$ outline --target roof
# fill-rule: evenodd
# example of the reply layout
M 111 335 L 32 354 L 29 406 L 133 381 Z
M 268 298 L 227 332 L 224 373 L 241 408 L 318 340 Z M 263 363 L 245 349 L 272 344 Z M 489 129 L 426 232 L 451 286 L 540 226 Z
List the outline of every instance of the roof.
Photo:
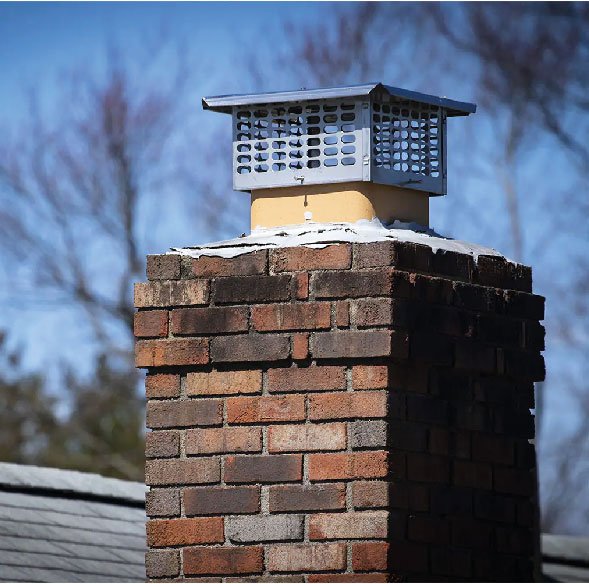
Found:
M 143 484 L 107 478 L 94 474 L 4 463 L 0 463 L 0 580 L 36 582 L 60 581 L 65 582 L 122 582 L 145 581 L 144 557 L 145 549 L 145 521 L 144 496 L 146 488 Z
M 376 82 L 364 84 L 312 89 L 304 89 L 285 91 L 250 94 L 241 94 L 206 97 L 202 99 L 203 108 L 224 113 L 231 113 L 232 107 L 237 106 L 307 101 L 311 100 L 345 98 L 367 96 L 377 90 L 383 90 L 393 97 L 435 105 L 446 108 L 448 116 L 464 116 L 476 112 L 476 105 L 472 103 L 455 101 L 450 99 L 391 86 Z
M 547 534 L 542 534 L 542 571 L 548 581 L 559 582 L 589 582 L 589 538 Z

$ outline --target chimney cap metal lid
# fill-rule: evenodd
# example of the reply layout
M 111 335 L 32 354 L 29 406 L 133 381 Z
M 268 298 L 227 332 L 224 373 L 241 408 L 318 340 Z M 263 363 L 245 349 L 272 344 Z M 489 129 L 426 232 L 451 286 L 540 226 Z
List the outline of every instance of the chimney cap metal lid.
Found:
M 425 103 L 446 108 L 448 116 L 466 116 L 476 111 L 476 105 L 468 102 L 461 102 L 442 97 L 422 93 L 383 84 L 379 82 L 327 88 L 308 89 L 252 94 L 225 95 L 202 98 L 203 109 L 209 109 L 216 112 L 231 113 L 233 107 L 238 106 L 278 103 L 282 103 L 367 96 L 371 94 L 378 89 L 386 91 L 390 96 L 412 101 Z

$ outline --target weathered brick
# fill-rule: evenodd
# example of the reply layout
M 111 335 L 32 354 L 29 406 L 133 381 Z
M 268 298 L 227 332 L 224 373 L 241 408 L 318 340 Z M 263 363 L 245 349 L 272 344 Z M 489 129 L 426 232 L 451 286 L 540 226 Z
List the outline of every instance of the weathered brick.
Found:
M 342 450 L 346 448 L 346 425 L 342 423 L 333 423 L 331 424 L 305 424 L 270 426 L 268 430 L 268 452 L 298 452 Z
M 335 305 L 334 325 L 339 328 L 346 328 L 350 326 L 350 303 L 347 301 L 339 301 L 334 303 Z
M 146 275 L 149 280 L 169 280 L 180 279 L 181 275 L 181 258 L 180 254 L 163 254 L 159 255 L 147 255 L 146 264 Z
M 230 517 L 225 519 L 225 531 L 228 538 L 235 543 L 246 543 L 276 541 L 294 541 L 303 539 L 303 533 L 304 515 L 298 515 L 288 514 L 286 515 L 250 516 L 238 517 Z
M 241 276 L 248 275 L 260 275 L 266 273 L 268 250 L 260 250 L 230 258 L 226 258 L 209 256 L 201 256 L 192 260 L 191 265 L 191 271 L 197 277 Z
M 336 245 L 331 245 L 321 248 L 313 248 L 300 246 L 296 247 L 275 249 L 271 251 L 270 258 L 270 262 L 271 270 L 275 272 L 320 270 L 331 269 L 347 269 L 351 267 L 351 246 L 348 244 L 340 244 Z
M 385 447 L 387 442 L 387 422 L 383 420 L 369 421 L 363 420 L 361 421 L 354 421 L 349 423 L 350 441 L 352 448 L 366 448 Z
M 386 296 L 390 294 L 392 288 L 391 269 L 388 268 L 376 271 L 357 271 L 323 272 L 313 274 L 311 281 L 311 289 L 317 298 L 356 298 L 368 296 Z
M 268 570 L 272 572 L 319 572 L 327 570 L 344 570 L 346 565 L 346 544 L 297 544 L 284 546 L 269 546 L 267 553 Z
M 175 374 L 148 374 L 145 381 L 146 395 L 147 399 L 154 398 L 170 398 L 179 397 L 180 393 L 180 376 Z
M 359 393 L 335 393 L 310 395 L 308 399 L 309 401 L 309 419 L 313 420 L 332 419 L 371 418 L 385 417 L 387 413 L 387 394 L 383 391 L 367 391 Z
M 388 367 L 384 365 L 360 365 L 352 367 L 352 385 L 354 390 L 379 389 L 386 389 L 388 386 Z
M 186 308 L 173 310 L 171 313 L 171 332 L 175 335 L 212 334 L 230 332 L 243 332 L 248 330 L 248 307 L 208 307 L 206 308 Z
M 388 326 L 393 324 L 393 300 L 389 298 L 373 298 L 358 300 L 352 302 L 352 322 L 359 327 L 371 327 Z
M 184 575 L 201 575 L 254 574 L 263 572 L 263 546 L 236 546 L 234 547 L 191 547 L 182 550 Z
M 319 391 L 342 390 L 346 388 L 345 368 L 337 366 L 312 366 L 308 367 L 296 367 L 273 369 L 268 369 L 268 390 L 271 392 L 296 392 Z
M 492 489 L 492 475 L 491 466 L 488 464 L 472 462 L 460 460 L 455 460 L 453 467 L 453 479 L 454 484 L 461 486 L 486 489 Z
M 319 574 L 309 574 L 307 577 L 307 582 L 312 583 L 325 583 L 329 582 L 336 583 L 364 583 L 387 582 L 389 581 L 389 577 L 387 573 L 361 573 L 357 574 L 345 573 L 335 574 L 325 573 Z
M 184 509 L 187 516 L 199 515 L 238 514 L 257 513 L 260 509 L 260 488 L 253 486 L 238 486 L 232 487 L 212 486 L 208 487 L 188 488 L 183 490 Z
M 308 358 L 309 354 L 309 333 L 299 333 L 292 336 L 292 360 L 304 360 Z
M 291 277 L 287 275 L 281 275 L 279 276 L 256 276 L 230 277 L 218 279 L 214 281 L 212 293 L 212 299 L 216 304 L 233 303 L 279 302 L 289 300 L 290 296 L 290 291 Z
M 238 335 L 215 337 L 211 338 L 211 360 L 215 362 L 249 362 L 272 361 L 284 359 L 288 358 L 290 354 L 290 340 L 288 336 L 283 336 L 267 334 L 262 335 L 258 334 L 251 334 L 249 335 Z
M 494 347 L 471 341 L 458 340 L 455 346 L 455 368 L 473 371 L 485 374 L 494 374 L 496 366 L 496 352 Z
M 395 259 L 395 252 L 391 241 L 380 241 L 382 242 L 359 243 L 354 245 L 354 267 L 359 269 L 386 266 L 391 265 Z
M 442 366 L 451 366 L 453 361 L 453 346 L 451 340 L 447 337 L 441 335 L 418 332 L 411 335 L 411 343 L 410 352 L 412 359 Z
M 305 302 L 292 304 L 273 304 L 252 306 L 252 326 L 259 331 L 309 330 L 330 329 L 331 311 L 330 302 Z
M 209 359 L 208 339 L 203 338 L 193 339 L 141 340 L 136 342 L 135 357 L 135 364 L 137 368 L 187 365 L 199 365 L 208 363 Z
M 450 475 L 449 462 L 447 458 L 417 453 L 411 453 L 407 455 L 407 472 L 409 480 L 423 482 L 448 482 Z
M 175 457 L 179 456 L 180 450 L 180 437 L 178 432 L 174 431 L 159 431 L 155 432 L 147 432 L 145 438 L 145 453 L 147 458 L 162 458 Z
M 171 516 L 179 516 L 181 508 L 180 505 L 180 492 L 176 489 L 152 489 L 146 493 L 146 513 L 148 517 Z
M 141 311 L 134 314 L 134 333 L 135 337 L 166 337 L 168 334 L 168 312 L 164 310 L 151 310 L 149 311 Z
M 282 421 L 297 421 L 305 419 L 305 399 L 304 395 L 287 395 L 283 396 L 245 397 L 239 397 L 227 398 L 226 402 L 227 418 L 228 423 L 232 424 L 273 422 Z
M 219 371 L 188 373 L 186 377 L 186 392 L 188 396 L 197 395 L 221 395 L 244 394 L 261 393 L 262 373 L 260 370 L 243 370 L 241 371 Z
M 223 407 L 222 400 L 212 399 L 203 399 L 199 400 L 165 401 L 149 401 L 147 405 L 146 422 L 148 428 L 160 428 L 189 427 L 195 425 L 216 425 L 222 423 Z
M 383 571 L 387 570 L 388 564 L 388 554 L 389 544 L 382 542 L 372 542 L 370 543 L 357 543 L 352 545 L 352 564 L 353 570 L 358 572 L 371 571 Z
M 163 307 L 195 305 L 201 305 L 207 303 L 209 296 L 209 283 L 207 280 L 159 281 L 156 280 L 144 283 L 136 283 L 134 290 L 134 304 L 136 308 Z
M 211 458 L 193 459 L 189 460 L 185 459 L 149 460 L 146 463 L 146 484 L 155 486 L 166 485 L 181 485 L 213 483 L 220 481 L 220 462 L 218 457 L 209 457 Z
M 472 280 L 475 269 L 474 261 L 472 256 L 448 250 L 439 249 L 432 256 L 432 272 L 467 280 Z
M 169 547 L 179 545 L 188 545 L 206 543 L 221 543 L 224 541 L 223 526 L 223 518 L 219 517 L 214 517 L 210 518 L 199 518 L 187 519 L 181 518 L 165 520 L 164 519 L 150 520 L 147 523 L 147 540 L 148 546 L 155 547 Z
M 381 481 L 358 481 L 353 483 L 352 493 L 353 495 L 353 504 L 354 508 L 387 508 L 389 497 L 389 483 Z
M 185 449 L 187 455 L 193 455 L 223 453 L 252 452 L 260 452 L 262 448 L 262 437 L 260 428 L 255 428 L 245 427 L 243 428 L 223 428 L 201 429 L 190 429 L 186 431 Z
M 146 576 L 149 578 L 158 578 L 173 577 L 178 575 L 180 570 L 179 550 L 150 550 L 145 553 Z
M 364 478 L 381 478 L 387 476 L 388 472 L 387 455 L 387 451 L 370 451 L 366 452 L 333 454 L 312 454 L 308 455 L 309 463 L 309 479 L 313 481 L 342 479 L 340 480 L 346 480 Z
M 533 320 L 544 320 L 544 314 L 545 298 L 541 296 L 527 293 L 508 290 L 504 292 L 504 297 L 506 304 L 505 308 L 507 316 L 511 316 Z
M 545 327 L 536 321 L 525 321 L 523 324 L 523 331 L 524 345 L 527 350 L 534 351 L 543 351 L 545 348 Z
M 309 272 L 300 272 L 293 276 L 293 280 L 295 288 L 295 292 L 294 295 L 297 300 L 307 300 L 309 296 Z
M 274 483 L 300 481 L 302 477 L 302 456 L 298 454 L 290 454 L 286 455 L 253 455 L 229 456 L 225 457 L 224 474 L 224 480 L 228 483 Z
M 303 485 L 273 486 L 269 487 L 269 509 L 271 513 L 286 511 L 299 511 L 332 510 L 343 509 L 345 506 L 345 486 L 341 484 L 320 484 L 318 485 Z
M 405 335 L 397 334 L 382 330 L 380 331 L 343 331 L 316 333 L 312 333 L 311 351 L 314 358 L 352 358 L 377 357 L 393 355 L 400 358 L 407 352 L 407 339 Z
M 314 540 L 339 539 L 372 539 L 387 538 L 387 530 L 388 513 L 384 511 L 362 511 L 364 512 L 332 513 L 322 513 L 309 516 L 309 539 Z

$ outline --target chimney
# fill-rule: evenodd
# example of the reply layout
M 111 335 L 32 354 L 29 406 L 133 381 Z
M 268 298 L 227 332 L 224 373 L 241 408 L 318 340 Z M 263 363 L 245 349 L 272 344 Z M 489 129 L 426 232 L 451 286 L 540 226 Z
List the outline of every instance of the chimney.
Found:
M 234 239 L 147 257 L 147 282 L 135 285 L 136 365 L 146 369 L 147 421 L 146 451 L 148 576 L 151 581 L 189 578 L 209 581 L 334 582 L 437 581 L 532 581 L 539 535 L 534 436 L 534 382 L 544 378 L 543 298 L 532 293 L 531 269 L 482 246 L 442 238 L 428 230 L 428 197 L 446 193 L 445 140 L 446 117 L 474 113 L 475 106 L 377 84 L 352 87 L 204 99 L 204 107 L 232 114 L 234 188 L 252 192 L 252 234 Z

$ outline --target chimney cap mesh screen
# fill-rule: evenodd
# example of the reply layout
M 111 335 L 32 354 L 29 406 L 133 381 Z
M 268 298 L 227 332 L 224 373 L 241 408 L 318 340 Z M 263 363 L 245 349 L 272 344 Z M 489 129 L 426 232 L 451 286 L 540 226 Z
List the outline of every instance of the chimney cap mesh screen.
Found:
M 469 115 L 477 106 L 432 97 L 426 101 L 413 99 L 425 95 L 403 90 L 406 95 L 392 94 L 388 87 L 379 84 L 367 86 L 266 94 L 254 96 L 228 96 L 204 99 L 205 108 L 232 113 L 233 139 L 233 185 L 236 190 L 253 190 L 263 188 L 356 181 L 369 181 L 425 191 L 434 194 L 446 194 L 446 118 L 453 115 Z M 456 103 L 464 108 L 457 114 Z

